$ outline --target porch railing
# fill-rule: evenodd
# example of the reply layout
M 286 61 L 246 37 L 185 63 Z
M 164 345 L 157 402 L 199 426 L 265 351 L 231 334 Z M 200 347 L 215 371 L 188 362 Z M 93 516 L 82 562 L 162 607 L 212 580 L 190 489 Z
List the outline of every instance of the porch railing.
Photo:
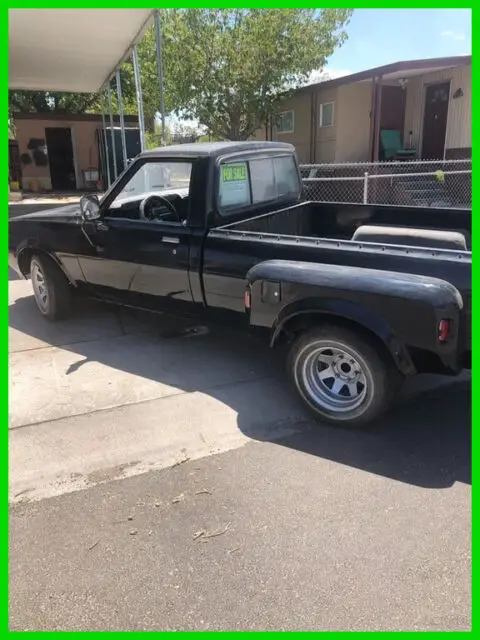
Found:
M 445 208 L 471 208 L 472 196 L 472 168 L 470 159 L 456 160 L 361 163 L 313 164 L 305 164 L 300 166 L 306 198 L 319 201 Z

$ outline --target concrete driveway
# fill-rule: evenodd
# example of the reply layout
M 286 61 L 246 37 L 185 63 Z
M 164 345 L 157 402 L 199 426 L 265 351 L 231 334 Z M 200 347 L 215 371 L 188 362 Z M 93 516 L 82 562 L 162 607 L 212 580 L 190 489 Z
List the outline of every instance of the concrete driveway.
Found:
M 9 319 L 10 381 L 9 394 L 10 458 L 11 462 L 10 499 L 40 498 L 88 486 L 92 477 L 122 477 L 168 466 L 181 458 L 196 458 L 237 447 L 251 440 L 276 440 L 301 429 L 310 421 L 287 384 L 283 371 L 283 353 L 269 350 L 266 345 L 228 331 L 191 326 L 167 317 L 142 315 L 88 304 L 77 310 L 71 319 L 61 323 L 49 323 L 38 314 L 31 292 L 30 281 L 10 282 Z M 447 389 L 456 382 L 441 378 L 421 378 L 406 386 L 404 397 L 443 385 Z M 393 411 L 381 419 L 387 427 L 396 416 Z
M 18 630 L 163 629 L 470 629 L 470 376 L 454 380 L 420 378 L 409 384 L 394 408 L 373 428 L 358 433 L 311 425 L 283 377 L 283 355 L 229 331 L 184 325 L 176 321 L 88 305 L 78 309 L 71 320 L 51 325 L 36 312 L 29 282 L 14 279 L 9 284 L 10 416 L 10 628 Z

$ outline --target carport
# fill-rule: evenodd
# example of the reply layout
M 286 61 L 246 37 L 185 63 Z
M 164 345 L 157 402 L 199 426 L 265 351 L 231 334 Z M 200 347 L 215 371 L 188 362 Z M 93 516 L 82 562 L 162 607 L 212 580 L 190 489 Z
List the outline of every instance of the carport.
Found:
M 160 24 L 158 11 L 150 9 L 9 9 L 9 90 L 50 91 L 81 93 L 106 93 L 112 133 L 112 143 L 114 147 L 111 83 L 116 76 L 116 87 L 122 136 L 122 148 L 125 167 L 126 159 L 122 93 L 119 70 L 124 61 L 132 54 L 135 76 L 142 150 L 145 144 L 141 83 L 138 62 L 137 46 L 152 20 L 156 19 L 157 48 L 160 82 L 162 82 Z M 117 178 L 117 168 L 114 160 L 114 178 Z M 103 115 L 103 128 L 105 133 L 106 121 Z M 110 185 L 113 176 L 107 176 Z M 158 109 L 164 113 L 160 104 Z

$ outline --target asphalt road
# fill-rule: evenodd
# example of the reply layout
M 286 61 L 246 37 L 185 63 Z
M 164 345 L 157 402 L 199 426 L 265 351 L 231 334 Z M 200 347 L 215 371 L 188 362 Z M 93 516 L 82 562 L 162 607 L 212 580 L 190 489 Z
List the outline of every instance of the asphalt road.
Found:
M 270 630 L 469 630 L 471 622 L 470 585 L 470 385 L 461 382 L 446 393 L 433 392 L 406 403 L 392 414 L 382 432 L 350 433 L 303 425 L 300 432 L 276 442 L 252 442 L 236 450 L 46 500 L 13 506 L 10 518 L 10 630 Z

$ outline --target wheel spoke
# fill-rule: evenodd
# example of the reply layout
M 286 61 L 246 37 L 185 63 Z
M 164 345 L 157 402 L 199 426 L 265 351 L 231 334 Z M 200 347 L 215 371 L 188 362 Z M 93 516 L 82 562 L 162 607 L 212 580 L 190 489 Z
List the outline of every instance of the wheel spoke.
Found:
M 37 264 L 35 264 L 32 269 L 32 282 L 36 299 L 38 305 L 42 311 L 46 310 L 48 306 L 48 288 L 46 285 L 45 279 L 41 270 Z
M 319 379 L 323 381 L 324 380 L 335 377 L 334 369 L 330 366 L 325 369 L 319 372 L 318 375 Z
M 349 392 L 351 398 L 356 397 L 358 394 L 358 384 L 359 383 L 355 382 L 347 385 Z
M 324 354 L 326 353 L 321 353 L 318 358 L 318 362 L 320 366 L 321 365 L 332 366 L 334 358 L 334 355 Z
M 338 378 L 336 378 L 332 387 L 331 388 L 331 392 L 337 395 L 338 395 L 345 385 L 344 381 Z

